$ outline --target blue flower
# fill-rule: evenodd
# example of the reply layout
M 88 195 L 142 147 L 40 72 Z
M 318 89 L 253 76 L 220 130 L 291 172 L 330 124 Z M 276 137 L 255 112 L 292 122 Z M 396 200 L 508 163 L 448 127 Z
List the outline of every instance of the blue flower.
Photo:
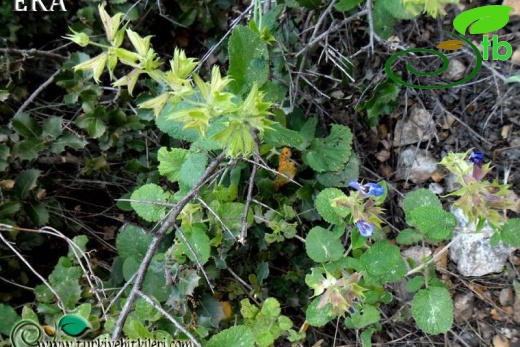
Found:
M 364 195 L 369 196 L 379 197 L 380 196 L 385 192 L 384 188 L 380 185 L 375 183 L 368 183 L 364 185 L 360 185 L 357 181 L 353 180 L 351 181 L 350 181 L 348 185 L 353 188 L 357 190 L 362 192 Z
M 352 314 L 356 313 L 356 309 L 352 306 L 350 306 L 349 309 L 348 309 L 351 314 Z
M 359 231 L 362 236 L 365 237 L 369 237 L 373 236 L 374 226 L 370 223 L 367 222 L 363 220 L 361 220 L 356 223 Z
M 350 181 L 348 185 L 353 188 L 357 190 L 361 190 L 363 189 L 361 185 L 355 180 L 351 180 L 353 181 Z
M 473 164 L 479 166 L 481 166 L 483 162 L 484 156 L 484 154 L 479 152 L 472 151 L 469 156 L 468 161 Z
M 366 192 L 364 193 L 368 196 L 373 196 L 377 197 L 381 196 L 385 192 L 384 188 L 380 185 L 375 183 L 368 183 L 363 186 L 366 187 L 368 186 L 368 192 Z

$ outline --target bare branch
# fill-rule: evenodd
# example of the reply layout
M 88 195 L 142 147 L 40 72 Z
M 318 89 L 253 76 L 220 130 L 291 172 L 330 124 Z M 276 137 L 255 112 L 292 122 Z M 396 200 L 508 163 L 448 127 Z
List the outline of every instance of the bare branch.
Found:
M 50 77 L 37 88 L 21 106 L 17 111 L 15 115 L 16 116 L 25 110 L 30 103 L 36 98 L 38 94 L 50 84 L 53 82 L 55 76 L 59 73 L 61 69 L 59 69 L 53 73 Z
M 35 49 L 36 48 L 26 50 L 11 48 L 0 48 L 0 53 L 15 54 L 21 55 L 24 56 L 35 56 L 52 59 L 57 60 L 61 62 L 67 61 L 69 58 L 65 56 L 59 54 L 53 53 L 47 51 L 43 51 Z
M 171 322 L 183 333 L 192 341 L 194 345 L 198 347 L 202 347 L 202 346 L 191 333 L 187 330 L 176 320 L 166 311 L 159 305 L 158 305 L 148 296 L 142 292 L 137 290 L 137 294 L 149 304 L 152 306 Z
M 213 172 L 224 159 L 224 152 L 217 156 L 208 167 L 196 185 L 178 202 L 160 228 L 154 235 L 152 240 L 143 260 L 138 270 L 136 279 L 131 291 L 114 327 L 114 330 L 112 334 L 112 339 L 115 340 L 119 339 L 122 331 L 122 328 L 140 291 L 143 284 L 146 273 L 150 265 L 152 259 L 162 239 L 170 227 L 175 223 L 178 216 L 187 203 L 197 195 L 200 189 L 207 181 L 211 180 L 213 176 Z

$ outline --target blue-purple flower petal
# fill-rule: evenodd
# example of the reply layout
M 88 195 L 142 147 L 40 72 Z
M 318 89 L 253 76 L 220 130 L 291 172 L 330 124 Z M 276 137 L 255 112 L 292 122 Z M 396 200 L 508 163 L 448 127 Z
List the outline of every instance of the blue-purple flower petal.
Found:
M 355 180 L 351 180 L 348 185 L 348 186 L 353 188 L 357 190 L 362 190 L 362 186 Z
M 374 183 L 368 183 L 363 186 L 369 189 L 367 189 L 368 191 L 364 193 L 368 196 L 373 196 L 378 197 L 384 194 L 385 190 L 384 189 L 381 185 Z
M 478 166 L 482 165 L 484 157 L 484 154 L 480 152 L 478 152 L 472 151 L 469 156 L 468 161 L 473 164 Z
M 370 223 L 367 222 L 363 220 L 361 220 L 356 223 L 361 235 L 364 237 L 369 237 L 373 236 L 374 226 Z

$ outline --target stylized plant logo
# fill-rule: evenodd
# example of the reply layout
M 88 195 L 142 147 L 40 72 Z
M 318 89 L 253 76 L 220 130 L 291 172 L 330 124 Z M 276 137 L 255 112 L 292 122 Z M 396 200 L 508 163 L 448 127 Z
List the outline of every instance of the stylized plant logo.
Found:
M 483 34 L 498 30 L 505 26 L 509 20 L 509 12 L 514 9 L 510 6 L 498 5 L 490 5 L 469 10 L 460 14 L 454 19 L 453 26 L 461 35 L 444 31 L 444 32 L 457 38 L 456 40 L 449 40 L 440 43 L 437 47 L 446 50 L 457 50 L 461 48 L 466 44 L 473 50 L 477 59 L 475 66 L 468 76 L 458 81 L 448 84 L 432 86 L 422 85 L 407 83 L 392 71 L 391 66 L 394 61 L 400 56 L 407 53 L 429 53 L 440 57 L 443 62 L 442 66 L 437 70 L 430 72 L 422 72 L 417 70 L 408 62 L 406 66 L 407 71 L 415 75 L 422 76 L 431 76 L 443 73 L 449 67 L 449 59 L 442 53 L 433 49 L 421 48 L 410 49 L 399 52 L 391 56 L 387 61 L 385 65 L 385 69 L 391 79 L 398 83 L 412 88 L 429 89 L 439 89 L 452 87 L 466 82 L 473 78 L 479 71 L 483 61 L 488 59 L 488 49 L 491 45 L 493 49 L 492 55 L 494 60 L 505 60 L 511 57 L 512 53 L 512 48 L 509 43 L 498 41 L 498 35 L 493 35 L 491 43 L 488 36 L 483 36 L 482 44 L 484 57 L 479 51 L 475 45 L 463 36 L 469 27 L 469 34 Z M 506 47 L 506 53 L 501 55 L 498 51 L 499 47 Z
M 12 330 L 10 336 L 11 342 L 13 347 L 18 347 L 35 346 L 47 336 L 54 342 L 58 337 L 60 330 L 68 336 L 73 337 L 78 337 L 91 327 L 86 320 L 79 316 L 75 315 L 64 315 L 59 321 L 56 328 L 47 325 L 42 327 L 33 320 L 22 320 L 15 325 Z

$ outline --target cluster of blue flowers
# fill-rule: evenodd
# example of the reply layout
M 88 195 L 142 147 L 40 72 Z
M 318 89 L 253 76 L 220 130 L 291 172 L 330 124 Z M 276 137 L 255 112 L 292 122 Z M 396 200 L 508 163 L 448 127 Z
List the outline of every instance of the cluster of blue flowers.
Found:
M 359 191 L 366 197 L 378 197 L 384 194 L 384 189 L 381 185 L 374 183 L 367 183 L 363 185 L 354 180 L 349 182 L 349 186 Z M 356 224 L 360 233 L 364 237 L 369 237 L 373 236 L 374 229 L 374 225 L 364 220 L 359 220 Z

